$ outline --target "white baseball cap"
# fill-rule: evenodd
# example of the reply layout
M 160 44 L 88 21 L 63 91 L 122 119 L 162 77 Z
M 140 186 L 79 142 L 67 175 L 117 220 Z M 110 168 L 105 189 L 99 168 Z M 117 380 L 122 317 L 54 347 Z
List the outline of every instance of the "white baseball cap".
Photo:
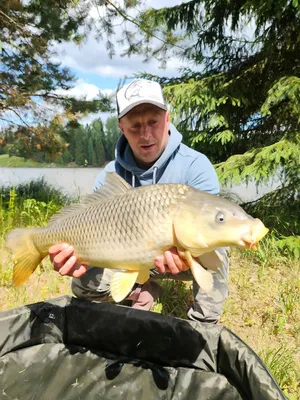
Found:
M 164 99 L 163 93 L 160 84 L 154 81 L 143 79 L 137 79 L 123 87 L 118 91 L 116 96 L 117 106 L 118 118 L 122 117 L 135 107 L 141 104 L 148 103 L 152 104 L 164 110 L 168 111 L 167 105 Z

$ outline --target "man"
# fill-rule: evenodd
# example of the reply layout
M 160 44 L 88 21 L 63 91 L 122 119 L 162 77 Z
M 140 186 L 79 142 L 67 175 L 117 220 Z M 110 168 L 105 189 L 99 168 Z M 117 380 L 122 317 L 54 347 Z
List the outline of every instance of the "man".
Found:
M 155 82 L 142 79 L 137 79 L 120 89 L 117 94 L 117 102 L 119 125 L 122 134 L 116 146 L 116 159 L 108 164 L 96 179 L 95 190 L 104 185 L 106 173 L 114 171 L 134 187 L 144 185 L 160 183 L 178 183 L 190 185 L 213 194 L 219 194 L 219 185 L 216 173 L 212 165 L 206 156 L 182 144 L 182 136 L 170 122 L 170 115 L 160 85 Z M 156 269 L 149 281 L 142 285 L 136 285 L 128 299 L 133 301 L 132 307 L 141 309 L 150 310 L 159 293 L 159 286 L 157 280 L 165 277 L 186 280 L 193 280 L 194 303 L 188 313 L 190 319 L 216 323 L 220 317 L 224 302 L 228 294 L 228 289 L 226 281 L 228 274 L 228 257 L 227 250 L 223 248 L 203 256 L 198 260 L 205 268 L 214 269 L 220 268 L 220 273 L 214 273 L 214 288 L 211 294 L 207 294 L 200 289 L 183 259 L 180 258 L 175 247 L 153 259 L 153 265 Z M 49 250 L 50 256 L 56 270 L 62 275 L 72 275 L 72 289 L 74 294 L 81 298 L 86 298 L 92 300 L 102 300 L 108 296 L 111 270 L 80 265 L 73 253 L 72 247 L 65 245 L 56 245 Z

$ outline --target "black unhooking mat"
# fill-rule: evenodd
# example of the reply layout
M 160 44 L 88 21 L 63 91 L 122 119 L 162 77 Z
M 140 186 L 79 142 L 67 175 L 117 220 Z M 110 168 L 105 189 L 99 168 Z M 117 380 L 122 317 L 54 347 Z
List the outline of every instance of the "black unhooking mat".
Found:
M 221 326 L 197 323 L 107 303 L 96 303 L 65 296 L 50 301 L 38 303 L 0 313 L 0 398 L 5 400 L 14 399 L 26 400 L 31 399 L 43 400 L 98 399 L 154 400 L 158 399 L 195 400 L 234 400 L 243 399 L 266 400 L 286 399 L 276 382 L 258 356 L 232 332 Z

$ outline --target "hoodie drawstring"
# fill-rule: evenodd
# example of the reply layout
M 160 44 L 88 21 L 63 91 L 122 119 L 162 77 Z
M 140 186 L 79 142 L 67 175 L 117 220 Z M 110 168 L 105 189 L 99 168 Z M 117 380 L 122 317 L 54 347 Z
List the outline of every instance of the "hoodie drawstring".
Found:
M 134 189 L 135 185 L 135 176 L 132 172 L 132 186 Z
M 153 173 L 152 184 L 156 184 L 156 179 L 158 167 L 156 165 L 153 169 Z M 131 172 L 132 174 L 132 185 L 130 185 L 134 188 L 135 186 L 136 178 L 133 172 Z
M 153 170 L 153 177 L 152 184 L 156 184 L 156 176 L 158 168 L 156 165 Z

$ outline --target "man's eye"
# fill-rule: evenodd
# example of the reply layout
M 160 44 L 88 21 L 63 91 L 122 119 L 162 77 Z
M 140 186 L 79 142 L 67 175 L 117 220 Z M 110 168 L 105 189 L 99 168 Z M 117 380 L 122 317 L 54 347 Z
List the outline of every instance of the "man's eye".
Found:
M 150 123 L 150 125 L 152 125 L 156 124 L 157 120 L 151 120 Z

